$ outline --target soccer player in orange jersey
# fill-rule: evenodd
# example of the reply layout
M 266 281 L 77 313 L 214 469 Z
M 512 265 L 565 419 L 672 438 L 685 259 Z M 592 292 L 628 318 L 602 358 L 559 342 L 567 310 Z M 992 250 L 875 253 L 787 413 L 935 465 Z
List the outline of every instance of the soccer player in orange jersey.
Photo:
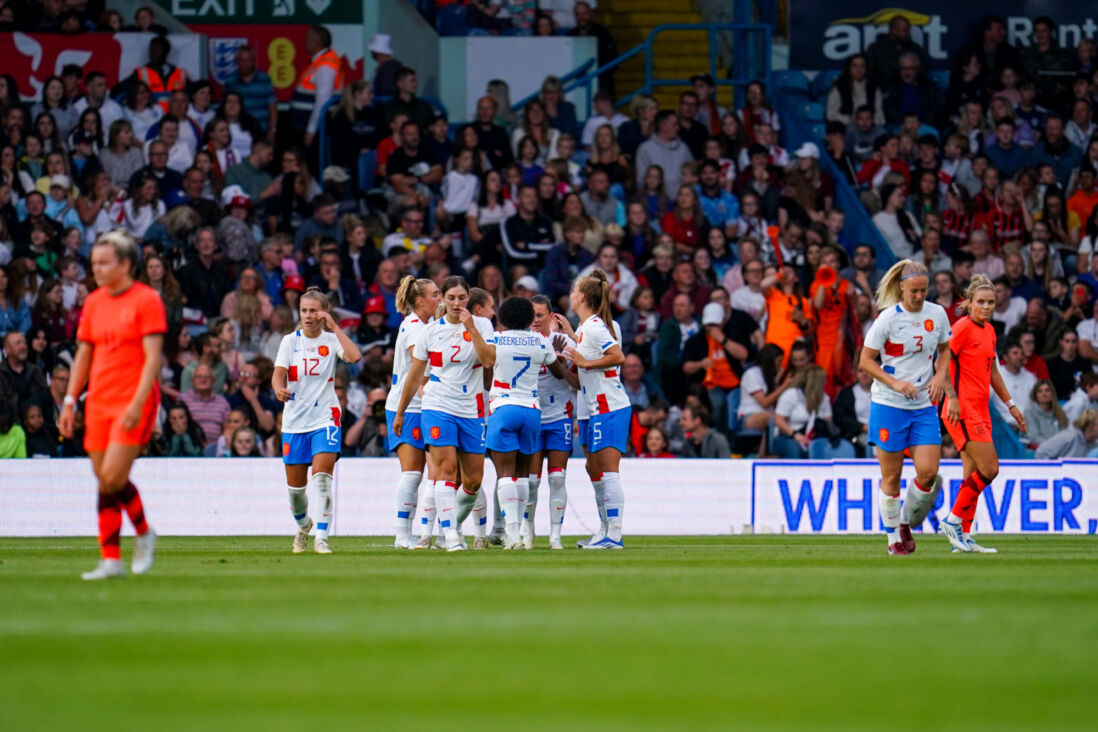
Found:
M 941 409 L 945 426 L 961 454 L 965 478 L 948 518 L 941 523 L 943 531 L 956 551 L 993 553 L 997 550 L 982 547 L 971 539 L 970 530 L 981 493 L 999 473 L 999 462 L 992 440 L 989 406 L 989 388 L 993 390 L 1006 403 L 1024 435 L 1027 427 L 1023 413 L 1014 403 L 998 369 L 995 332 L 989 323 L 996 305 L 994 285 L 986 275 L 974 275 L 966 292 L 965 306 L 969 313 L 954 324 L 950 344 L 951 353 L 950 376 L 960 409 L 960 418 L 953 422 L 948 415 L 948 398 L 942 402 Z
M 73 363 L 68 390 L 58 422 L 60 432 L 70 440 L 74 433 L 74 403 L 88 382 L 88 394 L 85 405 L 85 446 L 98 481 L 98 523 L 101 560 L 96 569 L 81 575 L 86 581 L 125 577 L 120 557 L 120 533 L 123 510 L 129 517 L 137 534 L 131 568 L 134 574 L 145 574 L 153 565 L 156 534 L 148 527 L 139 493 L 129 478 L 131 467 L 150 439 L 160 404 L 160 392 L 157 382 L 166 323 L 165 310 L 160 297 L 152 288 L 133 280 L 139 252 L 132 236 L 118 230 L 101 235 L 91 249 L 91 266 L 98 288 L 86 298 L 77 333 L 78 348 Z

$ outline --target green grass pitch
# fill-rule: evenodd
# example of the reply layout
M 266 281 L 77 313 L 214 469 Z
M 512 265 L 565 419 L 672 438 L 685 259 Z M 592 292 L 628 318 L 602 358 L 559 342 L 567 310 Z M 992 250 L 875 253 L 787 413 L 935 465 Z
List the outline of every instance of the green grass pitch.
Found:
M 1093 729 L 1098 711 L 1098 539 L 1091 537 L 983 537 L 1000 555 L 949 555 L 944 538 L 927 537 L 913 557 L 887 557 L 883 537 L 627 537 L 627 552 L 408 552 L 391 550 L 391 539 L 334 537 L 332 556 L 290 554 L 290 538 L 163 538 L 153 574 L 111 583 L 82 583 L 77 576 L 97 561 L 93 539 L 0 539 L 0 729 L 292 730 L 313 729 L 425 730 L 932 729 Z

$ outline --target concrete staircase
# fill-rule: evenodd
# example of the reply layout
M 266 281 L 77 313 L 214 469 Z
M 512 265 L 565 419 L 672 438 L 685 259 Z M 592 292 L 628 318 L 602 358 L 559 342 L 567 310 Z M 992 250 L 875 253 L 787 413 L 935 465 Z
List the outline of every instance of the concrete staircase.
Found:
M 596 16 L 597 21 L 609 27 L 615 38 L 619 53 L 625 53 L 643 42 L 654 26 L 671 23 L 700 23 L 704 20 L 695 10 L 692 0 L 600 0 Z M 708 70 L 709 61 L 707 35 L 704 31 L 669 32 L 659 34 L 654 44 L 653 75 L 655 79 L 681 79 Z M 642 54 L 617 67 L 615 77 L 617 94 L 621 98 L 644 84 L 644 59 Z M 685 87 L 655 87 L 653 93 L 663 109 L 676 109 L 679 95 Z M 731 101 L 731 90 L 722 88 L 719 93 L 720 103 L 728 106 Z

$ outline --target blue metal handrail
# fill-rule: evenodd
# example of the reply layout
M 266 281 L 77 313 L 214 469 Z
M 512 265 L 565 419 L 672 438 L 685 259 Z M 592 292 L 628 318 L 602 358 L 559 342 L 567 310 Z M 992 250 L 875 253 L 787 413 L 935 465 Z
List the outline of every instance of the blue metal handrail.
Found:
M 592 105 L 591 85 L 601 75 L 619 66 L 626 61 L 642 53 L 645 57 L 645 84 L 618 100 L 615 106 L 621 107 L 627 104 L 638 94 L 651 94 L 653 88 L 661 86 L 690 86 L 689 79 L 656 79 L 653 75 L 653 47 L 656 36 L 669 31 L 703 30 L 707 32 L 709 48 L 709 73 L 718 86 L 730 86 L 736 89 L 742 88 L 753 81 L 769 82 L 771 47 L 771 30 L 769 26 L 761 23 L 700 23 L 696 24 L 663 24 L 653 28 L 642 43 L 606 64 L 566 85 L 563 91 L 567 93 L 583 86 L 586 92 L 586 113 L 590 116 Z M 740 74 L 730 79 L 719 78 L 717 63 L 717 52 L 716 33 L 732 32 L 734 36 L 733 49 L 746 49 L 755 34 L 762 38 L 762 46 L 758 59 L 751 59 L 749 54 L 736 54 L 743 57 L 733 68 Z

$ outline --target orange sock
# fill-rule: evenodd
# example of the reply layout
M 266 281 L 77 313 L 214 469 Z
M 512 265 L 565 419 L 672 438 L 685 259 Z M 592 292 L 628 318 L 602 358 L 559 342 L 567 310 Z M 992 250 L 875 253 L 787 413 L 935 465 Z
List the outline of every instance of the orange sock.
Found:
M 977 509 L 980 494 L 990 482 L 977 471 L 975 471 L 965 479 L 962 484 L 956 500 L 951 511 L 951 515 L 961 520 L 963 532 L 969 532 Z
M 122 518 L 121 509 L 114 496 L 100 494 L 98 500 L 98 526 L 101 555 L 103 559 L 120 559 L 120 533 Z
M 132 482 L 127 482 L 126 486 L 115 495 L 118 504 L 124 508 L 138 535 L 144 535 L 149 529 L 144 515 L 142 502 L 138 491 Z

